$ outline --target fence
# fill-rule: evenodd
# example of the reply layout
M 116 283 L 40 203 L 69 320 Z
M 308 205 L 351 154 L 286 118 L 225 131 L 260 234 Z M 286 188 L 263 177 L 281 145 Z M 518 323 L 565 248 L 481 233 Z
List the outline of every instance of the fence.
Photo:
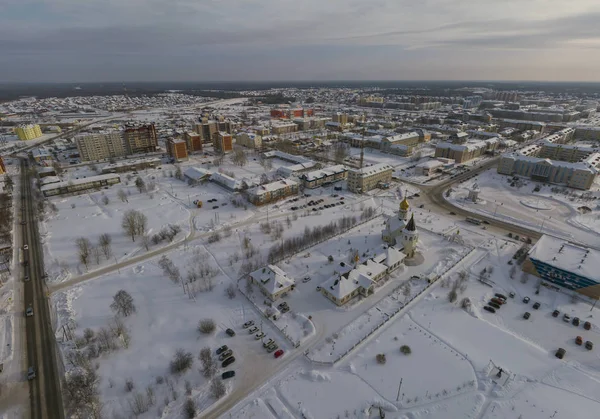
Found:
M 334 365 L 340 361 L 356 348 L 359 345 L 370 337 L 382 327 L 391 320 L 396 318 L 401 311 L 426 292 L 431 290 L 432 286 L 447 276 L 464 260 L 471 255 L 477 249 L 473 248 L 453 265 L 431 282 L 422 290 L 415 295 L 407 302 L 401 303 L 401 307 L 397 308 L 394 312 L 371 330 L 368 334 L 364 336 L 350 348 L 333 361 L 332 362 L 314 361 L 306 353 L 306 357 L 311 361 L 325 365 Z M 391 295 L 404 285 L 400 285 L 393 290 L 389 295 Z

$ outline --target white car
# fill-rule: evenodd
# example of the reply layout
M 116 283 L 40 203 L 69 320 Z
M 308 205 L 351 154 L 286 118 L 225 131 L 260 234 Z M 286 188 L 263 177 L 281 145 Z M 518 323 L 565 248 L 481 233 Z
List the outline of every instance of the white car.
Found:
M 259 329 L 255 326 L 251 328 L 250 328 L 248 332 L 250 333 L 248 334 L 251 334 L 256 333 Z
M 265 335 L 265 333 L 263 332 L 259 332 L 261 333 L 257 333 L 255 336 L 255 339 L 258 340 L 264 337 Z
M 23 250 L 28 250 L 28 246 L 26 243 L 23 247 Z
M 303 278 L 302 282 L 305 283 L 310 281 L 312 279 L 308 276 L 307 276 Z

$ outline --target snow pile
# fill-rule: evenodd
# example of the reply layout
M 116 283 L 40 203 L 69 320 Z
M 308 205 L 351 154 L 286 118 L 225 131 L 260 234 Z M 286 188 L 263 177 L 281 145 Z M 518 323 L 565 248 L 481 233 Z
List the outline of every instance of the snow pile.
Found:
M 325 381 L 329 382 L 331 381 L 331 377 L 327 374 L 320 371 L 314 370 L 312 370 L 307 372 L 305 371 L 302 375 L 302 376 L 314 382 L 325 382 Z

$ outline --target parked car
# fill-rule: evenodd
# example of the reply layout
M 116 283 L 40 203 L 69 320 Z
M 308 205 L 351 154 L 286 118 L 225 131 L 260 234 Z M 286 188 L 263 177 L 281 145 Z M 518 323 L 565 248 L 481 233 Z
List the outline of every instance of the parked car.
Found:
M 243 328 L 247 328 L 254 325 L 254 321 L 251 320 L 243 324 Z
M 33 316 L 34 312 L 33 314 L 33 309 L 32 307 L 28 307 L 26 310 L 26 316 L 29 317 Z
M 320 291 L 321 289 L 320 285 L 319 287 L 318 285 L 316 288 L 316 291 Z
M 584 324 L 584 326 L 583 326 L 585 330 L 590 330 L 591 328 L 591 323 L 588 321 L 587 320 Z
M 228 350 L 229 349 L 227 345 L 224 345 L 222 346 L 216 350 L 216 354 L 218 355 Z
M 510 298 L 514 298 L 515 297 L 515 293 L 514 292 L 510 292 L 509 294 Z
M 495 304 L 502 305 L 506 302 L 505 301 L 499 298 L 493 297 L 490 301 L 494 302 Z
M 560 359 L 564 359 L 563 358 L 566 353 L 566 350 L 562 348 L 559 348 L 556 353 L 555 356 Z
M 28 368 L 27 379 L 29 380 L 33 380 L 35 377 L 36 379 L 36 371 L 35 367 L 31 366 Z
M 526 297 L 523 298 L 523 303 L 527 304 L 528 302 L 529 304 L 530 298 L 526 296 Z
M 559 310 L 554 310 L 552 314 L 553 317 L 559 317 L 557 316 L 561 313 L 560 312 Z
M 529 312 L 525 312 L 523 316 L 524 319 L 528 319 L 530 318 L 530 314 Z
M 253 334 L 257 332 L 259 329 L 255 326 L 254 326 L 248 330 L 249 334 Z
M 566 322 L 570 322 L 571 319 L 569 315 L 565 313 L 563 316 L 563 321 Z
M 495 296 L 496 297 L 505 301 L 507 300 L 506 296 L 502 295 L 504 294 L 496 293 Z
M 539 309 L 540 305 L 540 304 L 541 303 L 537 302 L 533 304 L 533 309 L 537 309 L 535 310 Z
M 583 344 L 583 338 L 581 336 L 577 336 L 575 340 L 575 343 L 580 346 Z
M 288 312 L 289 310 L 290 312 L 290 308 L 287 306 L 283 306 L 285 307 L 282 307 L 280 311 L 282 312 L 280 313 L 284 313 L 283 314 Z
M 227 371 L 222 374 L 222 378 L 223 380 L 234 377 L 235 375 L 235 371 Z
M 218 209 L 219 208 L 218 204 L 217 206 L 213 206 L 212 209 Z
M 575 326 L 579 326 L 580 322 L 580 319 L 578 317 L 574 317 L 572 321 L 572 324 Z
M 488 304 L 489 306 L 494 308 L 495 309 L 500 309 L 500 305 L 492 301 L 489 301 Z
M 312 279 L 308 276 L 307 276 L 303 278 L 302 282 L 305 283 L 310 281 Z
M 231 356 L 223 361 L 221 365 L 222 365 L 223 369 L 224 368 L 230 365 L 235 362 L 235 357 Z
M 233 351 L 230 349 L 222 353 L 219 357 L 219 361 L 223 361 L 233 355 Z
M 265 348 L 275 343 L 273 339 L 271 338 L 269 339 L 265 342 L 263 343 L 263 347 L 265 347 Z
M 258 340 L 264 337 L 265 335 L 265 333 L 264 332 L 260 332 L 255 335 L 255 339 Z
M 277 350 L 274 354 L 274 357 L 277 358 L 281 357 L 284 353 L 285 352 L 281 349 Z
M 235 331 L 233 329 L 229 328 L 227 329 L 226 330 L 226 334 L 231 337 L 235 336 Z
M 485 310 L 492 313 L 495 313 L 495 309 L 489 306 L 485 306 L 484 309 Z
M 271 344 L 273 345 L 267 347 L 267 352 L 271 353 L 272 352 L 276 350 L 277 348 L 278 350 L 278 345 L 274 344 Z
M 593 349 L 593 342 L 589 341 L 586 341 L 585 346 L 586 349 L 591 350 Z

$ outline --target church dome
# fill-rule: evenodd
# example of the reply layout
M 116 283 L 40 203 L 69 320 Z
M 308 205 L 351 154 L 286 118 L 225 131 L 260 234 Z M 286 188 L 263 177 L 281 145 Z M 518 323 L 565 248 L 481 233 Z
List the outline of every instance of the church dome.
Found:
M 406 197 L 405 197 L 403 201 L 400 204 L 400 209 L 404 211 L 405 211 L 409 209 L 410 205 Z

